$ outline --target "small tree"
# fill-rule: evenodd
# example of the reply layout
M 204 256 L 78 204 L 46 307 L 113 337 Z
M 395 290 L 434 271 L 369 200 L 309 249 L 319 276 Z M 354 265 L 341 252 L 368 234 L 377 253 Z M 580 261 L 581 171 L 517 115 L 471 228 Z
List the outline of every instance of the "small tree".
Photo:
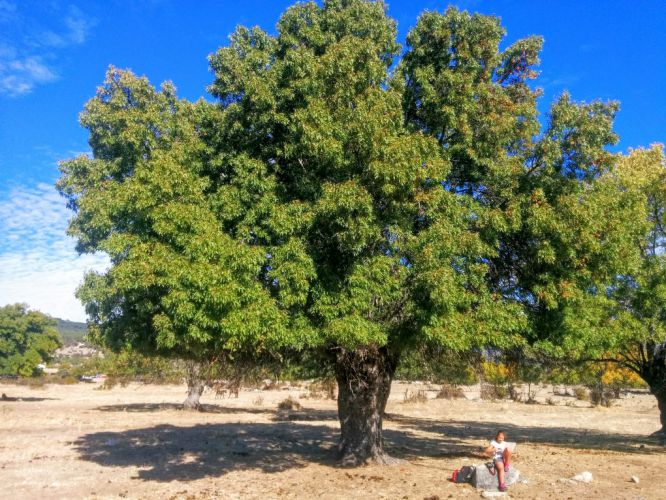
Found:
M 29 310 L 26 304 L 13 304 L 0 308 L 0 374 L 9 375 L 31 376 L 37 374 L 37 365 L 47 362 L 55 350 L 61 346 L 62 342 L 54 320 L 40 312 Z

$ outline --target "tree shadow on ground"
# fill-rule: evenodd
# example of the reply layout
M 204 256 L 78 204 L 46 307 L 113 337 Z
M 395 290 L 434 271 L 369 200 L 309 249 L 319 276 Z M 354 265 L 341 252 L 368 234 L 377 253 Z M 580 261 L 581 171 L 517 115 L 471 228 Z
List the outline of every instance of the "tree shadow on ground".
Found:
M 337 425 L 318 424 L 290 421 L 275 421 L 270 423 L 238 423 L 210 424 L 181 427 L 166 424 L 121 432 L 99 432 L 81 436 L 74 444 L 81 458 L 107 467 L 139 467 L 137 479 L 163 482 L 176 480 L 183 481 L 218 476 L 234 471 L 257 469 L 269 474 L 293 468 L 300 468 L 316 463 L 333 467 L 338 463 L 337 445 L 339 438 L 339 429 Z M 390 429 L 383 431 L 388 452 L 397 458 L 411 460 L 427 457 L 467 456 L 473 447 L 438 437 L 417 437 L 399 430 Z
M 333 467 L 338 464 L 337 447 L 339 428 L 337 422 L 310 423 L 306 421 L 329 419 L 336 412 L 307 409 L 292 413 L 286 418 L 275 411 L 274 421 L 263 423 L 240 423 L 206 424 L 183 427 L 165 424 L 120 432 L 97 432 L 81 436 L 74 445 L 81 458 L 108 467 L 139 467 L 137 479 L 148 481 L 184 481 L 223 475 L 229 472 L 254 469 L 267 473 L 274 473 L 294 468 L 302 468 L 314 463 Z M 532 443 L 576 449 L 607 450 L 629 453 L 664 453 L 656 439 L 645 436 L 609 434 L 581 429 L 554 427 L 549 428 L 508 425 L 494 422 L 460 421 L 439 422 L 422 418 L 389 414 L 390 428 L 383 431 L 387 452 L 396 458 L 412 461 L 430 458 L 455 458 L 479 456 L 478 440 L 488 440 L 500 428 L 505 430 L 510 440 L 522 443 Z
M 121 432 L 101 432 L 85 435 L 75 441 L 75 447 L 83 459 L 105 466 L 138 467 L 138 479 L 152 481 L 192 480 L 206 477 L 219 476 L 232 471 L 254 469 L 269 473 L 279 472 L 287 469 L 304 467 L 313 462 L 334 465 L 336 457 L 334 451 L 337 435 L 336 429 L 326 426 L 276 422 L 272 423 L 237 423 L 197 425 L 190 427 L 179 427 L 167 424 Z
M 229 407 L 213 404 L 202 404 L 198 410 L 184 410 L 182 403 L 137 403 L 135 404 L 127 404 L 105 405 L 95 408 L 95 410 L 105 412 L 119 412 L 142 413 L 148 413 L 164 411 L 191 411 L 205 413 L 230 414 L 239 414 L 243 413 L 252 414 L 272 413 L 273 411 L 269 409 L 253 408 L 239 408 Z
M 387 419 L 399 425 L 405 430 L 412 429 L 416 431 L 436 434 L 447 438 L 456 446 L 462 442 L 480 440 L 487 441 L 493 438 L 499 429 L 505 431 L 508 440 L 524 444 L 528 443 L 539 444 L 583 450 L 602 450 L 626 453 L 635 453 L 648 454 L 664 452 L 663 442 L 660 436 L 610 433 L 585 428 L 524 426 L 495 422 L 461 421 L 451 420 L 443 422 L 429 419 L 395 414 L 390 414 Z M 478 446 L 472 446 L 471 454 L 478 452 Z
M 273 419 L 277 421 L 314 421 L 337 420 L 337 412 L 333 410 L 303 409 L 301 410 L 287 410 L 283 411 L 267 408 L 247 408 L 229 407 L 213 404 L 202 404 L 199 409 L 192 412 L 219 414 L 261 414 L 272 415 Z M 184 409 L 182 404 L 174 403 L 137 403 L 132 404 L 103 405 L 94 409 L 98 411 L 109 412 L 148 413 L 166 411 L 190 411 Z
M 59 400 L 59 398 L 34 397 L 11 397 L 3 395 L 0 399 L 0 403 L 3 402 L 38 402 L 54 400 Z

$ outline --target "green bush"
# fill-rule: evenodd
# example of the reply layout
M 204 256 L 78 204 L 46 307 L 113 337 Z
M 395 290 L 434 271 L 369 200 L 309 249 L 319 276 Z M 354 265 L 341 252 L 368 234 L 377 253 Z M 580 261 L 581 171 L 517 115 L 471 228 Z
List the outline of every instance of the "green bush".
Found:
M 410 349 L 404 353 L 395 376 L 396 380 L 417 381 L 425 381 L 438 384 L 446 383 L 457 385 L 468 385 L 475 384 L 478 380 L 474 367 L 478 365 L 479 353 L 475 352 L 458 353 L 430 346 L 426 346 L 418 349 Z

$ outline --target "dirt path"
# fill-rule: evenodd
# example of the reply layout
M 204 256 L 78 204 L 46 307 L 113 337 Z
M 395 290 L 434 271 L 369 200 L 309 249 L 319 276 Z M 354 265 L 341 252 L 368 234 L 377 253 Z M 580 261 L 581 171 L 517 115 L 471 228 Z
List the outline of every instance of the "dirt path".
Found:
M 656 402 L 650 395 L 631 394 L 610 408 L 592 408 L 560 398 L 558 405 L 484 402 L 474 399 L 452 401 L 431 399 L 424 403 L 404 404 L 404 391 L 416 386 L 394 384 L 384 431 L 388 451 L 406 462 L 399 466 L 346 469 L 337 467 L 334 452 L 339 430 L 335 401 L 303 399 L 304 389 L 241 392 L 239 399 L 219 399 L 204 393 L 205 412 L 191 413 L 177 409 L 186 395 L 183 386 L 137 386 L 100 391 L 97 384 L 47 386 L 42 389 L 0 384 L 0 392 L 20 399 L 0 402 L 0 476 L 3 498 L 280 498 L 376 498 L 407 499 L 480 497 L 480 492 L 467 485 L 455 485 L 448 481 L 452 470 L 462 465 L 484 462 L 475 452 L 500 428 L 506 430 L 508 440 L 519 442 L 515 466 L 528 481 L 512 487 L 509 492 L 511 498 L 606 498 L 657 499 L 666 497 L 666 449 L 648 435 L 658 429 Z M 276 412 L 277 404 L 289 395 L 300 398 L 303 410 L 287 413 Z M 591 484 L 571 484 L 565 480 L 582 471 L 593 473 Z M 630 481 L 631 475 L 640 477 L 639 485 Z

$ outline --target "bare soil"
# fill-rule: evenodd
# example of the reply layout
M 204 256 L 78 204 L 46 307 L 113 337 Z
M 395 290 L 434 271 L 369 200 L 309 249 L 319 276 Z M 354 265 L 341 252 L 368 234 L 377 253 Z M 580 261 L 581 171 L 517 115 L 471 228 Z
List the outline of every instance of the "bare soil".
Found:
M 243 390 L 238 398 L 217 398 L 207 391 L 202 398 L 204 412 L 185 412 L 179 408 L 186 394 L 185 387 L 136 385 L 100 391 L 100 384 L 48 385 L 40 389 L 2 383 L 0 389 L 10 400 L 0 400 L 0 497 L 20 499 L 45 498 L 162 498 L 167 499 L 232 498 L 371 498 L 410 499 L 478 498 L 481 493 L 470 486 L 450 483 L 452 469 L 485 461 L 477 452 L 500 429 L 506 430 L 507 440 L 519 442 L 514 465 L 526 480 L 509 488 L 510 498 L 606 498 L 657 499 L 666 497 L 666 448 L 651 434 L 660 428 L 656 400 L 647 393 L 627 393 L 610 408 L 593 407 L 572 397 L 552 396 L 552 388 L 540 388 L 536 404 L 480 401 L 477 388 L 467 388 L 467 399 L 434 399 L 436 388 L 395 382 L 387 410 L 384 433 L 388 452 L 403 461 L 397 466 L 338 467 L 335 452 L 339 429 L 335 400 L 305 398 L 305 387 L 263 391 Z M 289 396 L 300 401 L 301 409 L 278 411 L 277 405 Z M 567 479 L 586 470 L 594 475 L 591 484 L 572 483 Z M 405 403 L 405 396 L 421 390 L 429 398 L 426 402 Z M 641 479 L 638 484 L 631 482 L 632 475 Z

